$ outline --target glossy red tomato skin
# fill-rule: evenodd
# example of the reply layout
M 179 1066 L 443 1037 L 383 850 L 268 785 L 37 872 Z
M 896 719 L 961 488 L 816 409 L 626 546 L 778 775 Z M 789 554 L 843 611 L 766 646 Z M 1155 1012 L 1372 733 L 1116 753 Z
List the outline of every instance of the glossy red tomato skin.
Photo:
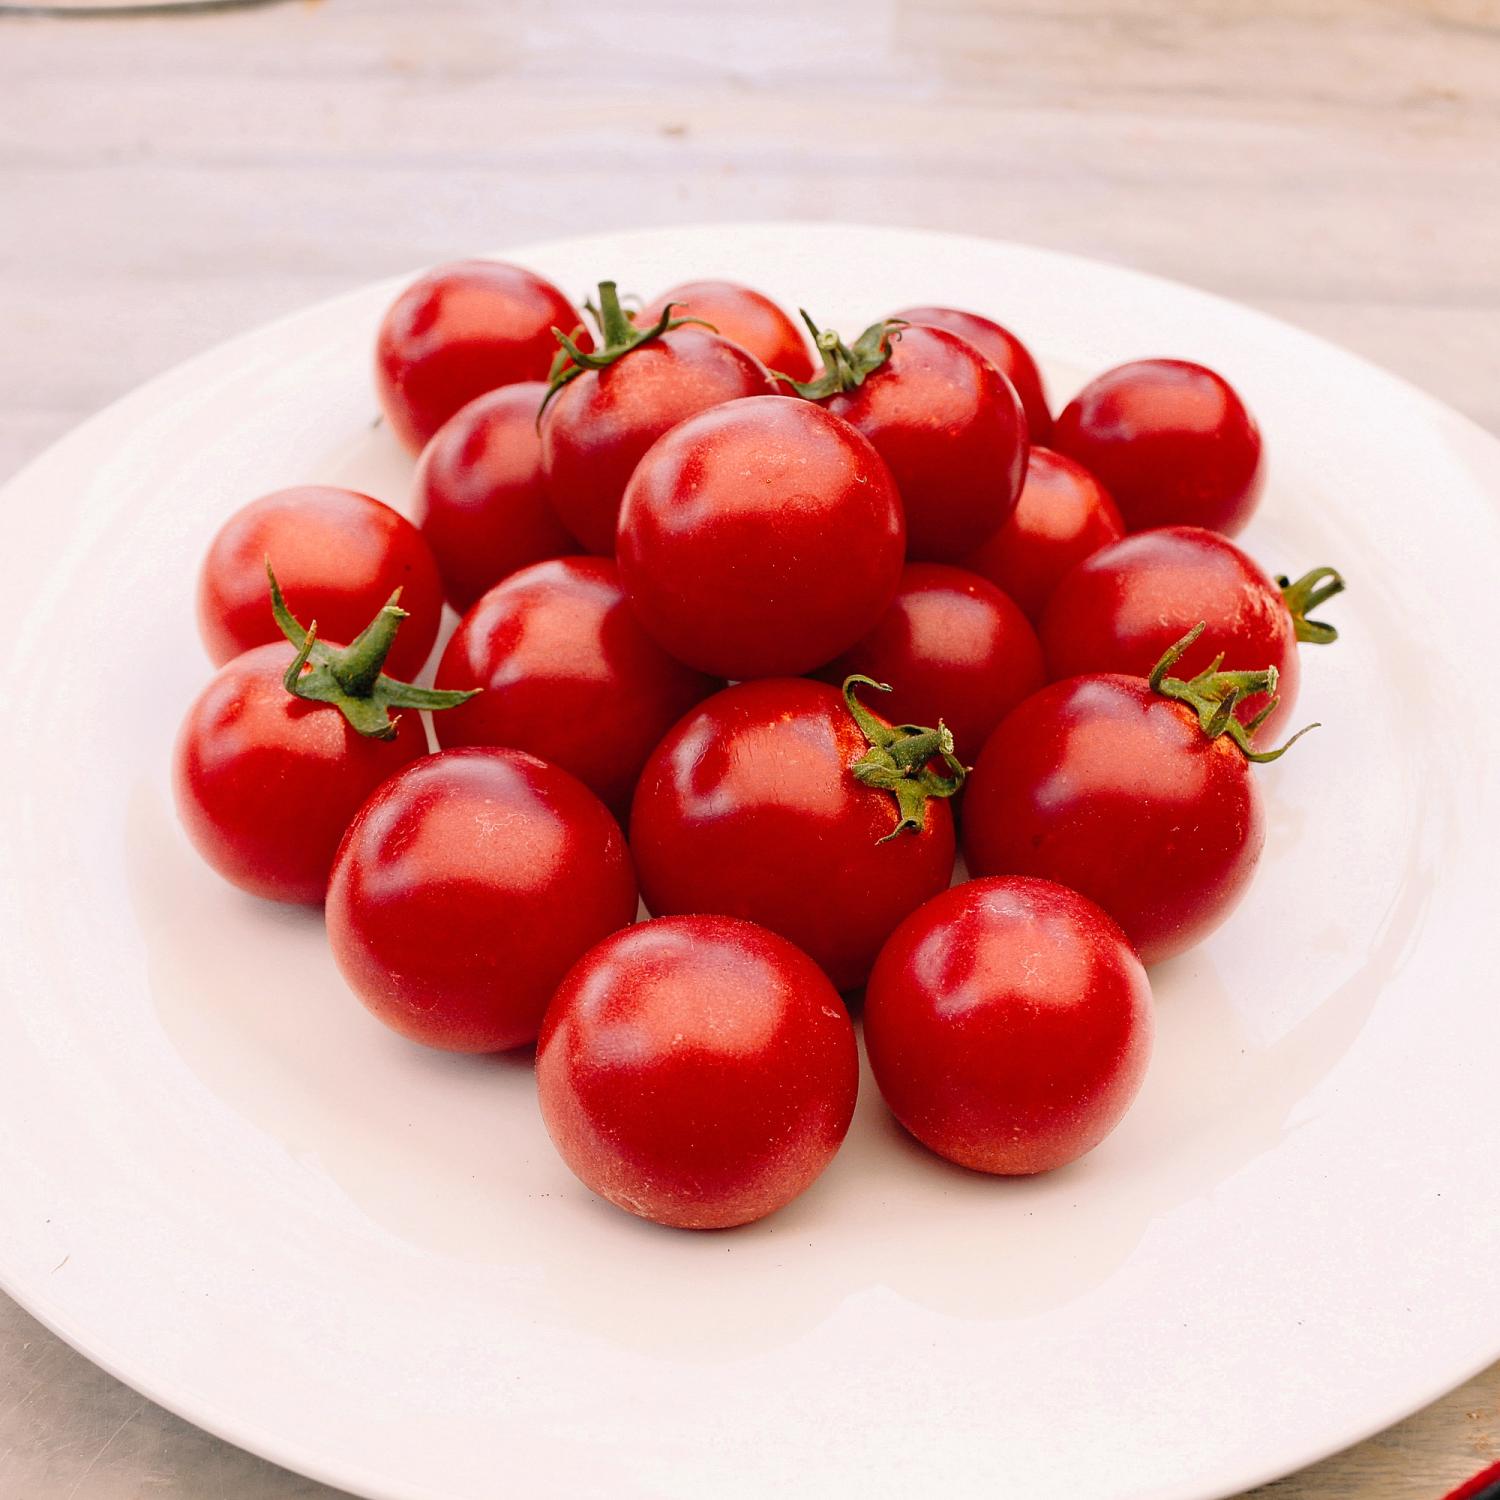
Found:
M 436 559 L 448 601 L 459 611 L 467 610 L 492 584 L 533 563 L 576 552 L 579 546 L 562 525 L 547 498 L 535 421 L 546 388 L 542 382 L 520 382 L 480 395 L 449 419 L 421 452 L 413 484 L 412 515 Z
M 939 564 L 913 563 L 906 566 L 894 601 L 871 632 L 816 675 L 837 686 L 855 672 L 889 685 L 893 691 L 879 696 L 877 709 L 888 721 L 932 727 L 941 719 L 953 733 L 957 755 L 970 764 L 1001 719 L 1046 681 L 1040 644 L 1029 622 L 1008 596 L 988 581 L 964 570 Z
M 1227 737 L 1208 739 L 1190 710 L 1153 692 L 1144 678 L 1102 673 L 1053 683 L 1023 703 L 996 729 L 965 785 L 963 849 L 971 875 L 1021 874 L 1057 881 L 1092 899 L 1118 922 L 1145 964 L 1163 961 L 1202 940 L 1228 916 L 1247 888 L 1265 841 L 1265 811 L 1247 759 Z
M 535 1040 L 548 1001 L 570 966 L 594 944 L 632 920 L 637 904 L 635 880 L 620 828 L 599 800 L 568 773 L 519 751 L 493 748 L 460 748 L 425 757 L 381 786 L 349 826 L 329 882 L 326 912 L 330 946 L 347 983 L 373 1014 L 401 1035 L 434 1048 L 463 1052 L 507 1051 Z
M 812 670 L 852 644 L 875 624 L 896 592 L 906 537 L 900 500 L 888 470 L 870 443 L 846 423 L 811 402 L 758 396 L 718 406 L 679 425 L 654 445 L 633 474 L 620 515 L 617 554 L 627 595 L 643 626 L 677 659 L 713 675 L 734 679 L 792 675 Z
M 629 1212 L 674 1228 L 730 1228 L 773 1213 L 812 1184 L 840 1148 L 852 1116 L 858 1084 L 857 1044 L 843 1003 L 814 963 L 791 944 L 750 923 L 711 915 L 656 919 L 616 934 L 586 954 L 566 977 L 549 1009 L 537 1052 L 538 1091 L 545 1124 L 566 1163 L 589 1188 Z
M 425 735 L 417 713 L 402 714 L 394 740 L 359 736 L 335 707 L 300 700 L 286 691 L 281 680 L 296 654 L 288 642 L 258 646 L 220 669 L 188 711 L 177 737 L 173 760 L 174 793 L 180 820 L 199 854 L 225 879 L 253 895 L 286 903 L 321 904 L 339 842 L 360 806 L 382 781 L 427 751 Z
M 1055 422 L 1052 446 L 1082 464 L 1104 484 L 1131 531 L 1178 524 L 1199 525 L 1234 536 L 1247 524 L 1259 501 L 1263 484 L 1262 441 L 1256 421 L 1227 381 L 1204 366 L 1181 360 L 1151 359 L 1124 364 L 1100 375 L 1075 396 Z
M 1045 444 L 1049 440 L 1052 421 L 1042 378 L 1033 356 L 1023 342 L 1006 328 L 983 315 L 957 309 L 935 306 L 919 306 L 897 312 L 891 316 L 910 323 L 943 328 L 968 340 L 1010 381 L 1022 403 L 1031 444 Z
M 913 325 L 892 340 L 890 358 L 854 390 L 825 398 L 824 406 L 865 434 L 889 467 L 901 498 L 906 520 L 909 559 L 956 562 L 987 540 L 1006 521 L 1017 503 L 1024 476 L 1028 443 L 1025 417 L 1015 388 L 969 341 L 944 329 Z
M 1208 628 L 1172 670 L 1174 676 L 1190 679 L 1222 651 L 1226 670 L 1261 670 L 1272 665 L 1278 670 L 1278 706 L 1255 736 L 1259 745 L 1270 745 L 1287 723 L 1299 692 L 1300 668 L 1295 626 L 1278 587 L 1241 549 L 1221 534 L 1203 528 L 1180 526 L 1134 533 L 1094 553 L 1067 574 L 1054 593 L 1040 628 L 1050 676 L 1055 679 L 1097 671 L 1147 675 L 1166 650 L 1202 620 Z M 1247 722 L 1267 704 L 1265 694 L 1246 698 L 1238 713 Z
M 678 663 L 644 632 L 631 613 L 613 560 L 591 557 L 568 557 L 540 563 L 518 572 L 491 589 L 463 619 L 441 657 L 436 679 L 438 688 L 481 687 L 479 695 L 434 717 L 435 732 L 441 745 L 506 745 L 529 752 L 577 776 L 623 820 L 628 816 L 631 795 L 647 757 L 681 715 L 725 684 Z
M 899 822 L 894 797 L 857 782 L 849 768 L 869 749 L 836 688 L 804 679 L 770 679 L 736 685 L 703 702 L 668 733 L 642 772 L 631 814 L 631 841 L 646 906 L 654 915 L 719 914 L 751 920 L 789 939 L 816 961 L 840 991 L 861 985 L 884 939 L 911 910 L 950 882 L 956 843 L 950 809 L 940 798 L 928 803 L 925 829 L 881 843 Z
M 937 895 L 906 920 L 883 948 L 867 990 L 863 1017 L 866 1046 L 877 1083 L 892 1112 L 910 1133 L 940 1155 L 965 1167 L 992 1174 L 1027 1175 L 1063 1167 L 1095 1147 L 1118 1123 L 1139 1090 L 1149 1060 L 1154 1024 L 1147 974 L 1118 925 L 1091 901 L 1051 881 L 1005 876 L 971 881 Z
M 558 517 L 590 552 L 612 555 L 622 495 L 637 464 L 657 439 L 687 417 L 725 402 L 771 393 L 775 388 L 762 364 L 740 347 L 704 329 L 687 326 L 640 345 L 603 370 L 587 371 L 561 389 L 542 420 L 542 455 L 548 495 Z
M 646 305 L 633 319 L 638 326 L 648 326 L 659 319 L 668 302 L 676 304 L 673 315 L 697 317 L 712 325 L 720 335 L 748 351 L 768 369 L 801 381 L 811 378 L 815 368 L 812 356 L 801 330 L 782 308 L 762 293 L 729 280 L 699 280 L 676 285 Z
M 376 382 L 381 404 L 398 438 L 413 452 L 418 451 L 454 413 L 480 394 L 513 383 L 545 379 L 558 348 L 553 327 L 568 333 L 582 328 L 579 314 L 559 288 L 530 270 L 500 262 L 472 259 L 437 267 L 408 286 L 389 308 L 377 333 Z M 585 332 L 580 339 L 584 348 L 592 347 Z
M 220 666 L 254 647 L 285 639 L 272 615 L 265 564 L 269 557 L 289 610 L 306 625 L 316 621 L 320 639 L 350 642 L 371 622 L 396 587 L 402 588 L 401 607 L 409 612 L 391 650 L 386 671 L 404 680 L 417 675 L 430 653 L 441 620 L 442 588 L 435 561 L 421 533 L 393 508 L 365 494 L 337 487 L 307 485 L 272 492 L 245 505 L 223 525 L 211 543 L 197 578 L 197 611 L 200 634 L 211 659 Z
M 1039 622 L 1046 604 L 1061 578 L 1077 563 L 1125 534 L 1124 522 L 1109 495 L 1093 476 L 1078 463 L 1049 449 L 1033 446 L 1029 453 L 1026 478 L 1015 512 L 993 537 L 965 559 L 962 566 L 985 577 L 1009 594 L 1034 624 Z

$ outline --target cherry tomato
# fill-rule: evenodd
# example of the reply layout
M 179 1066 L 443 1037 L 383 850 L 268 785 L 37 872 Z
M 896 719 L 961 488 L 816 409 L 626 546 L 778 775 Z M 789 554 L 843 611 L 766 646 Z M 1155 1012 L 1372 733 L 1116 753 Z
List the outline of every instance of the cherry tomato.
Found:
M 813 376 L 814 364 L 799 326 L 773 301 L 760 292 L 730 281 L 704 280 L 677 284 L 647 305 L 633 319 L 639 325 L 656 322 L 670 304 L 676 304 L 673 315 L 699 318 L 712 325 L 717 333 L 747 350 L 768 369 L 802 381 Z
M 1083 464 L 1106 487 L 1131 531 L 1176 524 L 1198 525 L 1233 535 L 1244 529 L 1259 500 L 1263 479 L 1261 438 L 1257 424 L 1233 388 L 1218 374 L 1196 363 L 1152 358 L 1121 365 L 1099 376 L 1076 395 L 1054 423 L 1052 447 Z
M 816 675 L 836 684 L 856 672 L 890 685 L 891 695 L 880 703 L 883 714 L 892 721 L 934 725 L 940 718 L 952 733 L 958 758 L 970 762 L 1005 715 L 1046 681 L 1040 644 L 1029 622 L 1007 595 L 983 578 L 945 565 L 917 563 L 906 566 L 894 601 L 871 632 Z
M 750 922 L 698 915 L 644 922 L 608 938 L 583 957 L 565 979 L 548 1010 L 536 1058 L 542 1118 L 566 1163 L 586 1186 L 623 1209 L 667 1226 L 698 1229 L 725 1228 L 763 1218 L 803 1192 L 824 1170 L 845 1138 L 856 1099 L 859 1066 L 853 1028 L 838 996 L 816 966 L 793 945 Z
M 900 495 L 906 519 L 908 555 L 913 559 L 956 562 L 994 534 L 1014 510 L 1024 478 L 1028 440 L 1025 417 L 1014 387 L 968 340 L 944 329 L 915 325 L 901 330 L 875 324 L 850 349 L 829 332 L 818 336 L 826 366 L 823 376 L 798 388 L 865 435 L 888 465 Z
M 1119 511 L 1101 485 L 1080 464 L 1050 450 L 1033 446 L 1029 453 L 1026 478 L 1016 510 L 1001 529 L 963 562 L 964 567 L 991 580 L 1007 593 L 1035 624 L 1061 577 L 1079 561 L 1125 533 Z
M 969 341 L 1009 379 L 1022 403 L 1031 444 L 1048 443 L 1052 423 L 1042 378 L 1032 355 L 1019 338 L 999 324 L 979 314 L 945 307 L 923 306 L 904 309 L 892 315 L 895 320 L 947 329 Z
M 546 387 L 542 382 L 519 382 L 487 393 L 470 402 L 446 422 L 421 453 L 414 480 L 412 514 L 435 556 L 449 602 L 461 611 L 470 607 L 490 586 L 529 564 L 577 551 L 577 543 L 563 527 L 546 496 L 536 418 Z
M 651 634 L 677 659 L 717 676 L 738 679 L 807 672 L 848 647 L 874 625 L 893 597 L 900 575 L 905 538 L 900 501 L 884 463 L 865 438 L 838 418 L 810 403 L 765 396 L 721 405 L 683 422 L 654 445 L 632 476 L 621 512 L 617 547 L 622 580 L 636 615 Z
M 902 1126 L 935 1152 L 963 1166 L 994 1174 L 1031 1174 L 1061 1167 L 1091 1150 L 1116 1126 L 1139 1090 L 1149 1058 L 1153 1031 L 1150 986 L 1144 969 L 1117 924 L 1091 901 L 1051 881 L 1010 877 L 974 880 L 935 896 L 902 923 L 880 954 L 868 987 L 864 1013 L 865 1042 L 878 1086 Z
M 211 542 L 198 578 L 197 609 L 200 633 L 211 658 L 219 666 L 253 647 L 283 639 L 266 598 L 266 564 L 274 565 L 290 610 L 304 620 L 315 621 L 321 638 L 350 642 L 400 586 L 401 604 L 411 618 L 393 646 L 390 667 L 396 676 L 414 677 L 429 656 L 441 620 L 442 588 L 436 564 L 420 532 L 394 509 L 362 493 L 329 486 L 301 486 L 270 493 L 244 506 L 227 521 Z
M 420 449 L 452 415 L 478 395 L 508 384 L 545 379 L 557 349 L 553 329 L 578 330 L 581 343 L 589 345 L 577 311 L 557 287 L 530 270 L 499 262 L 470 259 L 435 268 L 407 287 L 389 308 L 379 330 L 376 352 L 376 382 L 381 404 L 399 439 L 414 452 Z
M 333 955 L 352 990 L 379 1019 L 410 1040 L 457 1052 L 508 1050 L 535 1040 L 548 1001 L 570 966 L 595 943 L 632 920 L 637 906 L 636 885 L 620 828 L 603 804 L 574 777 L 523 752 L 497 748 L 460 748 L 425 757 L 386 782 L 359 811 L 338 853 L 328 888 L 327 923 Z
M 576 775 L 623 818 L 628 812 L 631 794 L 647 757 L 672 725 L 692 707 L 724 684 L 678 663 L 641 629 L 628 607 L 613 560 L 572 556 L 537 564 L 512 575 L 489 591 L 464 618 L 446 648 L 437 673 L 438 687 L 481 686 L 482 693 L 434 722 L 442 745 L 505 745 L 530 752 Z
M 955 849 L 952 816 L 946 802 L 961 782 L 961 766 L 950 780 L 927 767 L 942 747 L 935 732 L 922 738 L 902 769 L 891 769 L 891 727 L 825 683 L 776 678 L 734 686 L 701 703 L 666 736 L 643 771 L 631 813 L 631 839 L 646 905 L 655 914 L 714 913 L 751 919 L 791 940 L 818 962 L 840 990 L 861 985 L 883 941 L 901 919 L 951 880 Z M 877 762 L 890 773 L 884 777 L 870 768 Z
M 765 368 L 739 345 L 695 325 L 674 326 L 664 318 L 652 327 L 634 327 L 621 309 L 613 283 L 602 283 L 599 290 L 604 347 L 593 356 L 599 367 L 576 367 L 565 381 L 557 379 L 542 425 L 542 459 L 548 494 L 557 515 L 590 552 L 612 555 L 622 495 L 635 467 L 656 439 L 687 417 L 724 402 L 773 392 L 774 386 Z

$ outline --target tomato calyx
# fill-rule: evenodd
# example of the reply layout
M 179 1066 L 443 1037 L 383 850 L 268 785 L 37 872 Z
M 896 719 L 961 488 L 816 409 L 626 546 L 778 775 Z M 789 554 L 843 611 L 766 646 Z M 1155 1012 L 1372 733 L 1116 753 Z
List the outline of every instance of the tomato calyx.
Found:
M 399 586 L 367 627 L 347 647 L 336 648 L 318 640 L 316 620 L 304 629 L 287 608 L 268 558 L 266 565 L 273 614 L 280 629 L 298 652 L 283 677 L 283 685 L 292 696 L 337 707 L 359 735 L 388 740 L 395 737 L 400 716 L 392 717 L 390 708 L 442 710 L 463 703 L 480 690 L 437 691 L 387 677 L 381 669 L 407 612 L 399 607 Z
M 1219 653 L 1205 670 L 1186 680 L 1166 674 L 1202 634 L 1207 625 L 1202 620 L 1163 654 L 1147 678 L 1152 691 L 1192 709 L 1205 735 L 1212 740 L 1226 735 L 1250 761 L 1264 764 L 1280 758 L 1299 738 L 1320 725 L 1314 723 L 1305 726 L 1274 751 L 1256 751 L 1252 742 L 1254 733 L 1277 707 L 1278 672 L 1274 665 L 1258 671 L 1222 671 L 1223 653 Z M 1241 721 L 1236 712 L 1242 700 L 1260 694 L 1268 695 L 1266 705 L 1248 722 Z
M 955 754 L 952 734 L 941 720 L 935 728 L 905 724 L 893 726 L 871 712 L 856 697 L 855 687 L 866 686 L 884 692 L 892 691 L 889 685 L 856 673 L 845 678 L 842 689 L 845 705 L 871 747 L 851 768 L 854 776 L 864 785 L 893 794 L 901 816 L 895 828 L 876 842 L 885 843 L 904 833 L 920 834 L 924 828 L 929 798 L 951 798 L 961 789 L 968 770 Z M 940 758 L 953 774 L 944 776 L 929 763 Z
M 1285 575 L 1278 575 L 1275 580 L 1292 618 L 1297 641 L 1306 643 L 1329 644 L 1338 639 L 1337 627 L 1309 618 L 1310 612 L 1346 589 L 1346 582 L 1335 568 L 1325 566 L 1312 569 L 1293 582 Z
M 584 305 L 594 317 L 601 334 L 601 346 L 591 351 L 581 350 L 575 333 L 571 335 L 554 326 L 552 332 L 560 347 L 547 376 L 547 387 L 538 415 L 538 423 L 557 393 L 587 370 L 604 370 L 637 348 L 678 327 L 693 324 L 716 331 L 711 324 L 700 318 L 674 316 L 674 309 L 684 304 L 669 302 L 655 323 L 645 328 L 637 327 L 622 306 L 616 282 L 602 280 L 598 285 L 598 305 L 588 302 Z
M 901 319 L 884 319 L 867 327 L 851 345 L 847 345 L 836 331 L 819 329 L 805 309 L 798 309 L 809 330 L 825 368 L 809 381 L 798 381 L 778 371 L 772 371 L 773 378 L 788 385 L 802 397 L 816 401 L 856 389 L 890 359 L 892 341 L 900 337 L 900 330 L 908 325 Z

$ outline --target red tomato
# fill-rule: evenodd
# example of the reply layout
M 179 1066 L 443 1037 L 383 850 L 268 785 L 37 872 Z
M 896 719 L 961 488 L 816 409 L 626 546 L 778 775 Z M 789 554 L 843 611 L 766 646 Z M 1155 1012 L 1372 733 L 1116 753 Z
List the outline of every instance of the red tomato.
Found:
M 1008 594 L 1035 624 L 1058 582 L 1076 563 L 1124 534 L 1124 524 L 1116 506 L 1098 481 L 1076 462 L 1045 448 L 1030 448 L 1026 478 L 1016 510 L 1001 529 L 963 562 L 963 566 L 991 580 Z
M 871 632 L 816 675 L 837 684 L 856 672 L 890 685 L 891 695 L 880 703 L 884 716 L 893 721 L 935 725 L 940 719 L 952 733 L 958 758 L 970 762 L 1005 715 L 1046 681 L 1041 650 L 1032 627 L 1010 598 L 988 581 L 959 569 L 936 564 L 908 564 L 894 601 Z
M 274 567 L 290 610 L 302 619 L 316 623 L 321 638 L 338 641 L 352 641 L 399 586 L 402 606 L 411 618 L 393 646 L 389 664 L 395 676 L 414 677 L 429 656 L 441 620 L 442 586 L 430 549 L 416 528 L 392 508 L 359 492 L 327 486 L 299 486 L 265 495 L 236 511 L 213 538 L 199 575 L 196 601 L 200 633 L 212 661 L 222 665 L 250 648 L 283 639 L 268 602 L 265 577 L 268 558 Z
M 972 881 L 939 894 L 905 920 L 882 950 L 868 988 L 863 1018 L 866 1044 L 876 1082 L 901 1124 L 933 1151 L 963 1166 L 994 1174 L 1031 1174 L 1061 1167 L 1091 1150 L 1115 1127 L 1138 1092 L 1148 1062 L 1153 1032 L 1150 986 L 1145 971 L 1117 924 L 1091 901 L 1051 881 L 1010 877 Z
M 1181 673 L 1190 675 L 1205 668 L 1221 652 L 1229 668 L 1277 668 L 1277 705 L 1263 722 L 1257 738 L 1268 741 L 1277 736 L 1294 708 L 1300 681 L 1298 639 L 1328 641 L 1337 637 L 1331 628 L 1306 619 L 1306 610 L 1344 587 L 1338 573 L 1323 568 L 1287 588 L 1296 611 L 1282 592 L 1240 548 L 1219 533 L 1182 525 L 1137 533 L 1101 548 L 1068 573 L 1056 589 L 1042 621 L 1040 633 L 1053 679 L 1100 671 L 1147 675 L 1166 650 L 1197 622 L 1206 622 L 1205 632 L 1182 660 Z M 1244 697 L 1236 712 L 1247 723 L 1270 705 L 1265 694 Z
M 1263 479 L 1261 438 L 1257 424 L 1233 388 L 1215 372 L 1188 361 L 1152 359 L 1123 364 L 1095 378 L 1070 402 L 1054 424 L 1052 447 L 1083 464 L 1106 487 L 1131 531 L 1176 524 L 1199 525 L 1233 535 L 1245 527 L 1259 500 Z
M 613 560 L 572 556 L 536 564 L 497 584 L 464 618 L 444 652 L 437 674 L 438 687 L 480 685 L 482 693 L 434 722 L 442 745 L 504 745 L 530 752 L 576 775 L 623 818 L 628 814 L 631 794 L 647 757 L 679 717 L 723 684 L 675 661 L 642 630 L 628 607 Z
M 557 350 L 553 327 L 569 332 L 582 329 L 579 314 L 559 288 L 530 270 L 500 262 L 469 260 L 438 267 L 419 278 L 400 294 L 384 316 L 376 343 L 376 382 L 381 404 L 399 439 L 413 451 L 419 450 L 453 414 L 475 397 L 503 385 L 545 379 Z
M 174 788 L 179 817 L 200 855 L 224 878 L 252 894 L 274 900 L 314 904 L 322 902 L 339 840 L 362 803 L 387 777 L 427 751 L 425 732 L 415 712 L 401 717 L 395 739 L 367 737 L 357 732 L 334 706 L 301 700 L 287 691 L 282 680 L 298 652 L 286 641 L 256 647 L 222 668 L 192 705 L 180 730 L 174 754 Z
M 946 307 L 922 306 L 905 309 L 891 315 L 893 319 L 946 329 L 959 335 L 972 344 L 1009 379 L 1022 403 L 1026 417 L 1030 442 L 1044 444 L 1049 440 L 1052 422 L 1041 375 L 1031 354 L 1022 341 L 1004 327 L 982 315 Z
M 742 1225 L 774 1212 L 809 1187 L 839 1150 L 851 1120 L 858 1084 L 857 1045 L 840 999 L 816 966 L 793 945 L 753 924 L 721 917 L 673 917 L 639 924 L 602 941 L 571 970 L 548 1010 L 537 1054 L 537 1079 L 543 1119 L 566 1163 L 587 1187 L 633 1214 L 673 1227 L 705 1229 Z
M 676 658 L 714 675 L 737 679 L 807 672 L 845 649 L 872 627 L 892 599 L 899 579 L 905 537 L 899 496 L 880 457 L 861 434 L 821 408 L 801 401 L 766 396 L 720 405 L 680 424 L 653 446 L 634 473 L 619 517 L 618 554 L 622 580 L 635 612 L 647 630 Z
M 1010 382 L 967 340 L 944 329 L 920 326 L 890 330 L 875 324 L 849 349 L 830 332 L 819 335 L 827 367 L 823 377 L 798 389 L 864 433 L 888 465 L 900 495 L 906 519 L 908 555 L 915 560 L 958 561 L 1001 527 L 1016 505 L 1024 475 L 1028 442 L 1024 412 Z
M 427 1045 L 462 1052 L 500 1052 L 534 1040 L 548 1002 L 567 969 L 592 945 L 633 919 L 638 901 L 630 861 L 618 824 L 596 797 L 568 773 L 517 750 L 466 747 L 425 757 L 385 783 L 359 811 L 339 851 L 327 892 L 327 923 L 333 955 L 353 991 L 375 1015 L 400 1034 Z
M 532 563 L 575 552 L 578 545 L 562 525 L 547 498 L 536 419 L 546 387 L 542 382 L 519 382 L 479 396 L 447 421 L 422 452 L 414 479 L 412 512 L 437 561 L 449 602 L 461 611 L 470 607 L 491 585 Z
M 679 723 L 655 750 L 641 777 L 632 811 L 631 839 L 646 905 L 655 914 L 714 913 L 751 919 L 791 940 L 818 962 L 840 990 L 861 985 L 883 941 L 903 917 L 950 882 L 955 852 L 952 816 L 945 800 L 959 785 L 924 768 L 941 751 L 936 734 L 922 739 L 923 753 L 909 760 L 899 793 L 868 768 L 893 730 L 855 703 L 859 720 L 837 690 L 821 682 L 779 679 L 740 684 L 708 699 Z
M 634 316 L 638 325 L 653 323 L 663 315 L 669 303 L 676 304 L 673 315 L 699 318 L 712 325 L 717 333 L 752 353 L 766 368 L 802 381 L 811 377 L 815 366 L 799 327 L 774 301 L 759 292 L 731 281 L 703 280 L 683 283 L 664 292 Z

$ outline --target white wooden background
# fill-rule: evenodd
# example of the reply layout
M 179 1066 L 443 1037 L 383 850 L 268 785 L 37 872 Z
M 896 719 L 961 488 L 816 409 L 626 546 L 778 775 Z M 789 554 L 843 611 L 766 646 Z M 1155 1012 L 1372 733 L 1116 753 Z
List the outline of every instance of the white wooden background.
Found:
M 469 250 L 586 229 L 753 216 L 877 220 L 1014 237 L 1147 268 L 1242 299 L 1354 347 L 1500 430 L 1500 0 L 830 0 L 298 0 L 261 9 L 157 19 L 25 19 L 0 12 L 0 479 L 90 411 L 177 360 L 274 315 L 368 279 Z M 18 1500 L 299 1500 L 331 1494 L 194 1431 L 109 1379 L 0 1298 L 0 1495 Z M 1500 1453 L 1500 1366 L 1382 1437 L 1258 1493 L 1261 1500 L 1428 1500 Z

